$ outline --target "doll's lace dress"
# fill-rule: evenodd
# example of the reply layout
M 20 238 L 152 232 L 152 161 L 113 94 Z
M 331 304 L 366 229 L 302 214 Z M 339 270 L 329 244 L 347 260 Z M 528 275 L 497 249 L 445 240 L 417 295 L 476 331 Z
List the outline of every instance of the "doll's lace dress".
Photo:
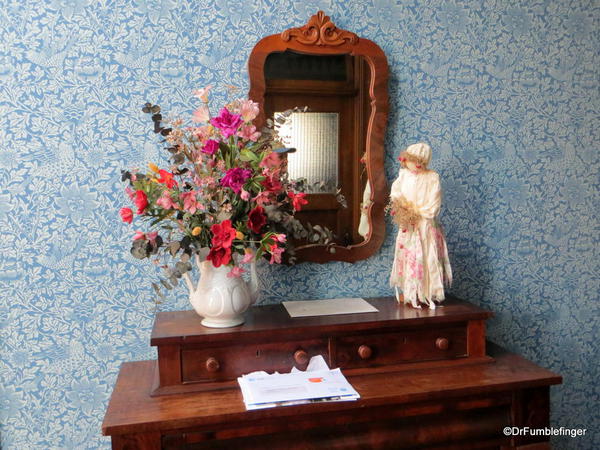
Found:
M 390 277 L 390 285 L 398 288 L 404 293 L 404 301 L 415 305 L 420 302 L 429 305 L 434 301 L 442 301 L 444 297 L 444 286 L 449 286 L 452 281 L 452 274 L 443 230 L 441 225 L 437 220 L 441 205 L 442 194 L 439 176 L 436 172 L 430 170 L 414 173 L 407 169 L 400 169 L 399 175 L 392 185 L 390 195 L 392 199 L 402 197 L 413 205 L 420 218 L 414 227 L 399 228 L 395 244 L 395 252 L 392 270 Z

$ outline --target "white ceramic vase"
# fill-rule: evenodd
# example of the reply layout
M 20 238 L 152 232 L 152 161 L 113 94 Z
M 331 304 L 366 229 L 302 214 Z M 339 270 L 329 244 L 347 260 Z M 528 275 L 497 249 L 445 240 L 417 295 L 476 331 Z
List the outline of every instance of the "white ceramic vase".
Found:
M 188 276 L 186 279 L 190 293 L 190 301 L 195 311 L 203 318 L 202 325 L 214 328 L 225 328 L 241 325 L 244 321 L 243 313 L 256 301 L 258 294 L 258 287 L 255 263 L 250 263 L 250 271 L 251 279 L 249 283 L 241 277 L 228 277 L 227 274 L 231 271 L 231 267 L 226 266 L 214 267 L 211 261 L 196 261 L 200 271 L 200 280 L 195 288 Z

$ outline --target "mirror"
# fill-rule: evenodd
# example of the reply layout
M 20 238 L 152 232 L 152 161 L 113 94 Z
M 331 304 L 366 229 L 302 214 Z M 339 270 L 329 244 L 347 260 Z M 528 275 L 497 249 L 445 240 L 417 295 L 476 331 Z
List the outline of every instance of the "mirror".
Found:
M 301 221 L 325 226 L 335 233 L 335 242 L 327 246 L 302 243 L 296 250 L 297 261 L 322 262 L 337 260 L 352 262 L 369 257 L 381 246 L 385 234 L 384 209 L 387 199 L 387 189 L 383 165 L 384 151 L 383 146 L 388 110 L 387 80 L 388 76 L 387 60 L 382 50 L 373 42 L 337 28 L 323 12 L 319 11 L 306 25 L 263 38 L 254 48 L 249 58 L 250 98 L 260 104 L 259 126 L 265 124 L 267 119 L 277 119 L 282 112 L 296 107 L 307 108 L 288 115 L 280 131 L 284 146 L 295 149 L 286 154 L 288 171 L 291 178 L 304 179 L 310 203 L 297 215 Z

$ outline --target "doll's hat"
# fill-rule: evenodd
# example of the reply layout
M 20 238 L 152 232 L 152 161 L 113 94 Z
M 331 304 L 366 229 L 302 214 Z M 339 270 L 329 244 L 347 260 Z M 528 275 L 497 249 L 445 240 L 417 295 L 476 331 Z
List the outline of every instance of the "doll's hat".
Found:
M 429 163 L 431 158 L 431 149 L 429 145 L 425 143 L 416 143 L 408 146 L 404 152 L 402 152 L 401 157 L 414 162 L 421 164 L 426 167 Z

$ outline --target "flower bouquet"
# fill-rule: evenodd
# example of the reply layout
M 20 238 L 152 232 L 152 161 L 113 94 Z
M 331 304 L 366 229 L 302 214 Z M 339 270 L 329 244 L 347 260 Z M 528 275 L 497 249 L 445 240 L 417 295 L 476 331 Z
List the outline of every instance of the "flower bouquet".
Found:
M 288 260 L 293 261 L 292 237 L 325 244 L 333 238 L 327 230 L 318 226 L 304 226 L 293 215 L 308 203 L 301 183 L 289 180 L 285 168 L 285 161 L 276 150 L 280 147 L 276 124 L 271 121 L 259 132 L 253 122 L 259 112 L 258 104 L 251 100 L 239 99 L 223 106 L 215 116 L 211 115 L 208 99 L 209 87 L 195 92 L 202 104 L 192 114 L 193 124 L 186 127 L 181 119 L 171 120 L 165 127 L 159 106 L 148 103 L 142 108 L 145 113 L 151 114 L 155 132 L 162 136 L 172 164 L 167 170 L 150 163 L 147 172 L 123 171 L 122 180 L 129 182 L 126 191 L 136 208 L 123 207 L 120 212 L 123 222 L 144 222 L 148 226 L 142 231 L 136 231 L 131 249 L 132 256 L 141 259 L 150 258 L 164 269 L 166 276 L 153 285 L 159 301 L 164 298 L 163 288 L 172 289 L 182 277 L 186 282 L 192 297 L 201 291 L 214 290 L 212 286 L 200 285 L 208 279 L 218 278 L 220 285 L 231 284 L 231 279 L 239 279 L 249 266 L 253 272 L 253 263 L 262 258 L 272 264 L 281 263 L 283 253 L 288 252 Z M 194 284 L 189 274 L 194 259 L 201 271 L 200 283 Z M 255 297 L 255 287 L 247 289 L 242 281 L 237 281 L 238 291 L 249 290 L 248 297 Z M 207 317 L 206 309 L 194 306 L 201 316 Z M 223 275 L 215 278 L 215 269 Z M 165 259 L 172 259 L 172 264 L 166 264 Z

